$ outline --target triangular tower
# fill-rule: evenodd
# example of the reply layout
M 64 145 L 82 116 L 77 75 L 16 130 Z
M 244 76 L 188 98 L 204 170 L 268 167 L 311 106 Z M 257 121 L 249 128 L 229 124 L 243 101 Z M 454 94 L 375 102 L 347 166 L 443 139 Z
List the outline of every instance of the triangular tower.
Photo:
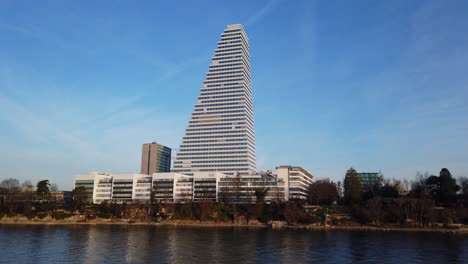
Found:
M 188 175 L 198 172 L 221 172 L 229 175 L 254 173 L 256 169 L 255 141 L 250 62 L 248 38 L 241 24 L 228 25 L 222 34 L 217 46 L 199 96 L 175 160 L 172 171 Z

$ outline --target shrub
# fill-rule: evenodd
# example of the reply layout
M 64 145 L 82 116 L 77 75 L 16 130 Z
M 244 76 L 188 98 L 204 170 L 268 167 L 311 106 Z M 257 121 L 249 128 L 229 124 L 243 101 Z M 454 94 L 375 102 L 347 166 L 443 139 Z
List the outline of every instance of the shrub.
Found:
M 98 212 L 97 215 L 99 218 L 107 219 L 111 218 L 111 214 L 108 212 Z
M 56 220 L 62 220 L 70 217 L 74 215 L 73 214 L 65 212 L 55 212 L 50 216 Z
M 354 205 L 351 210 L 351 214 L 353 218 L 361 224 L 367 224 L 369 221 L 369 212 L 366 208 L 362 208 L 356 205 Z
M 290 224 L 294 224 L 298 223 L 309 224 L 313 222 L 313 221 L 312 217 L 307 214 L 302 207 L 301 204 L 294 201 L 286 202 L 286 206 L 284 210 L 284 214 L 285 218 L 289 225 Z
M 48 214 L 44 212 L 40 212 L 35 215 L 40 219 L 41 219 L 45 218 Z

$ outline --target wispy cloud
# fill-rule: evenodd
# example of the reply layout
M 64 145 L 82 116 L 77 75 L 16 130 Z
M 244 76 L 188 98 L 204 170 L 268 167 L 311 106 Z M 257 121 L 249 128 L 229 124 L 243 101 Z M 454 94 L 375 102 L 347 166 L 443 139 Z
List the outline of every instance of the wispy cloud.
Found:
M 246 27 L 250 26 L 256 23 L 262 19 L 266 16 L 270 14 L 277 6 L 281 1 L 282 0 L 270 0 L 269 2 L 258 11 L 247 19 L 243 26 Z
M 17 26 L 5 24 L 0 23 L 0 28 L 16 33 L 18 33 L 27 36 L 33 36 L 36 34 L 30 30 L 20 26 Z
M 94 104 L 99 110 L 94 112 L 85 111 L 78 113 L 72 109 L 78 109 L 83 106 L 80 102 L 60 104 L 60 97 L 65 95 L 56 95 L 52 100 L 57 100 L 63 112 L 59 117 L 51 115 L 36 105 L 25 105 L 5 95 L 0 93 L 0 125 L 15 135 L 0 133 L 0 145 L 2 145 L 0 156 L 5 157 L 4 162 L 9 161 L 9 165 L 3 164 L 0 173 L 0 178 L 9 176 L 18 178 L 22 180 L 27 179 L 40 180 L 36 177 L 45 177 L 65 188 L 71 188 L 71 180 L 74 174 L 89 171 L 138 172 L 139 157 L 142 143 L 157 140 L 171 147 L 176 147 L 182 135 L 185 116 L 179 116 L 175 114 L 161 113 L 157 109 L 146 106 L 135 106 L 128 108 L 122 108 L 118 106 Z M 50 100 L 45 96 L 36 96 L 36 100 Z M 74 123 L 78 118 L 87 122 Z M 30 175 L 32 169 L 35 175 Z M 100 110 L 105 113 L 101 115 Z
M 76 149 L 83 153 L 88 153 L 90 154 L 95 153 L 94 149 L 90 145 L 76 137 L 68 131 L 63 131 L 60 127 L 16 102 L 9 98 L 1 94 L 0 95 L 0 113 L 1 111 L 0 119 L 1 119 L 9 123 L 17 129 L 21 133 L 32 140 L 48 144 L 52 144 L 56 143 Z
M 199 54 L 199 55 L 187 58 L 181 62 L 177 64 L 176 64 L 169 68 L 153 82 L 154 85 L 170 80 L 175 77 L 179 74 L 194 66 L 207 61 L 207 58 L 209 58 L 209 54 L 213 52 L 212 51 L 208 52 L 208 51 L 204 52 Z
M 22 35 L 22 36 L 32 40 L 37 41 L 41 43 L 46 45 L 50 45 L 55 48 L 66 49 L 83 49 L 82 46 L 76 45 L 76 43 L 69 41 L 65 37 L 58 33 L 54 32 L 50 30 L 46 30 L 38 26 L 34 25 L 18 25 L 0 24 L 0 29 L 2 28 L 15 33 Z

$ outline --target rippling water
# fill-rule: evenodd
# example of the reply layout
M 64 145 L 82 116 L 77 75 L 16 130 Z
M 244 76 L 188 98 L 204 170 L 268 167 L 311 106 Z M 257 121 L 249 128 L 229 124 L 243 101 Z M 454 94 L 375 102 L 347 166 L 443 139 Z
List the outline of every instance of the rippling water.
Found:
M 0 225 L 0 263 L 468 263 L 468 236 L 431 233 L 381 232 L 285 230 L 281 231 L 265 229 L 226 228 L 170 227 L 138 226 L 5 226 Z

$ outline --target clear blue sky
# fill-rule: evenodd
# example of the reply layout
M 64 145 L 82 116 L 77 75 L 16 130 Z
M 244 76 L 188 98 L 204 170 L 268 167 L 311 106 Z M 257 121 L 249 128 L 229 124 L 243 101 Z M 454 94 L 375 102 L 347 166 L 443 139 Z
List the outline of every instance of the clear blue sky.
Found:
M 437 174 L 442 167 L 448 167 L 455 176 L 468 175 L 468 1 L 373 1 L 52 1 L 0 0 L 0 179 L 11 177 L 35 182 L 46 178 L 63 189 L 71 189 L 74 174 L 95 171 L 122 173 L 139 171 L 141 144 L 155 140 L 170 147 L 178 147 L 220 34 L 228 24 L 243 24 L 250 38 L 258 169 L 288 164 L 303 166 L 317 176 L 340 180 L 351 165 L 359 171 L 381 171 L 388 178 L 412 178 L 418 170 Z

